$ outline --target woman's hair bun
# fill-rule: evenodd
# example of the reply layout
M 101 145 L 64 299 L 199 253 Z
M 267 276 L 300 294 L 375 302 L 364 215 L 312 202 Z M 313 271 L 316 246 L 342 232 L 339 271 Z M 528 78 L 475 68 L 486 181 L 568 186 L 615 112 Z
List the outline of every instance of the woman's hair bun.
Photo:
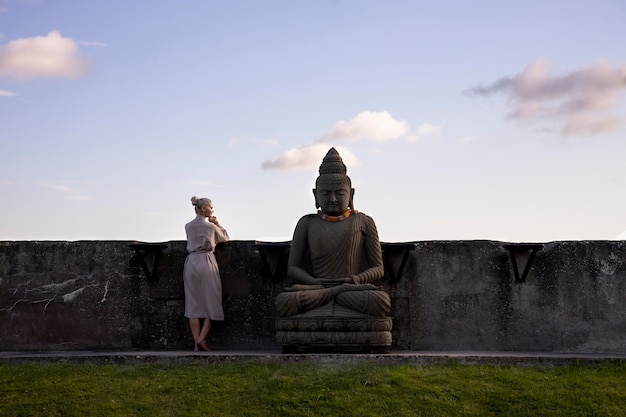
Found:
M 194 204 L 194 206 L 198 203 L 199 199 L 195 196 L 193 196 L 192 198 L 191 196 L 191 202 L 193 206 Z

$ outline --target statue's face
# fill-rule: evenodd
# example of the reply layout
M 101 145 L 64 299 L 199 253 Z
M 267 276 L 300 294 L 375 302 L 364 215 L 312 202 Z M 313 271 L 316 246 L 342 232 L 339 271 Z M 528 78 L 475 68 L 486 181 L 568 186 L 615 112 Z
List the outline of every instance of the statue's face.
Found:
M 344 182 L 342 183 L 325 183 L 321 182 L 314 191 L 316 201 L 323 213 L 333 216 L 337 216 L 343 214 L 349 207 L 353 191 L 348 184 Z

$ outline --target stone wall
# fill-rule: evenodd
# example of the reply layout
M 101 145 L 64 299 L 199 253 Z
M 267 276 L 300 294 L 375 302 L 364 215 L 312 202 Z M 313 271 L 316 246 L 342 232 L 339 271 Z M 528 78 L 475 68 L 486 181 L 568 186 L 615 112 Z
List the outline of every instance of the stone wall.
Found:
M 383 284 L 392 297 L 394 350 L 504 351 L 626 353 L 626 242 L 586 241 L 547 243 L 538 251 L 525 280 L 516 281 L 510 254 L 505 243 L 492 241 L 429 241 L 412 243 L 402 276 L 398 277 L 403 251 L 397 244 L 382 244 L 389 262 Z M 144 248 L 138 253 L 130 246 L 133 242 L 113 241 L 44 242 L 0 242 L 0 351 L 65 350 L 190 349 L 194 346 L 183 314 L 184 300 L 181 274 L 185 257 L 185 241 L 165 242 L 161 253 L 158 245 Z M 273 298 L 289 283 L 284 276 L 287 245 L 264 248 L 267 264 L 263 263 L 259 248 L 251 241 L 232 241 L 218 246 L 216 253 L 222 276 L 226 320 L 215 325 L 209 342 L 216 349 L 279 350 L 274 338 Z M 531 252 L 522 246 L 516 258 L 521 275 Z M 154 271 L 156 252 L 160 253 L 155 277 L 147 277 L 140 261 L 143 256 L 149 275 Z

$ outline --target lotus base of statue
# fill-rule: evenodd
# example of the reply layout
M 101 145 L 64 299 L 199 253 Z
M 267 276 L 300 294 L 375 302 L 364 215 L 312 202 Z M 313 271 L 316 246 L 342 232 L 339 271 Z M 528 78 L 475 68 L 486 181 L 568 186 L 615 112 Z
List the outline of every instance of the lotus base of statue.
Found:
M 283 348 L 283 352 L 295 352 L 301 349 L 306 350 L 327 348 L 334 350 L 365 351 L 384 350 L 391 345 L 392 339 L 391 331 L 392 327 L 392 317 L 376 317 L 358 313 L 333 302 L 319 308 L 300 314 L 288 317 L 280 317 L 276 319 L 276 340 Z

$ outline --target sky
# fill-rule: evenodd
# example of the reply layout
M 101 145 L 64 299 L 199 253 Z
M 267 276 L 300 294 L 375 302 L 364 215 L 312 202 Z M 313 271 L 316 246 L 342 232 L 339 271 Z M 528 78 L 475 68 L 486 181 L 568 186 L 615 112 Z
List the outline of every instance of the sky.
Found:
M 491 240 L 507 242 L 544 242 L 570 240 L 626 240 L 626 3 L 622 0 L 435 1 L 405 0 L 239 0 L 191 1 L 0 0 L 0 240 L 123 240 L 157 242 L 185 239 L 184 225 L 195 217 L 191 196 L 211 198 L 218 218 L 233 240 L 289 241 L 299 217 L 316 211 L 312 190 L 323 155 L 334 146 L 343 158 L 355 189 L 354 208 L 374 218 L 382 242 L 445 240 Z

